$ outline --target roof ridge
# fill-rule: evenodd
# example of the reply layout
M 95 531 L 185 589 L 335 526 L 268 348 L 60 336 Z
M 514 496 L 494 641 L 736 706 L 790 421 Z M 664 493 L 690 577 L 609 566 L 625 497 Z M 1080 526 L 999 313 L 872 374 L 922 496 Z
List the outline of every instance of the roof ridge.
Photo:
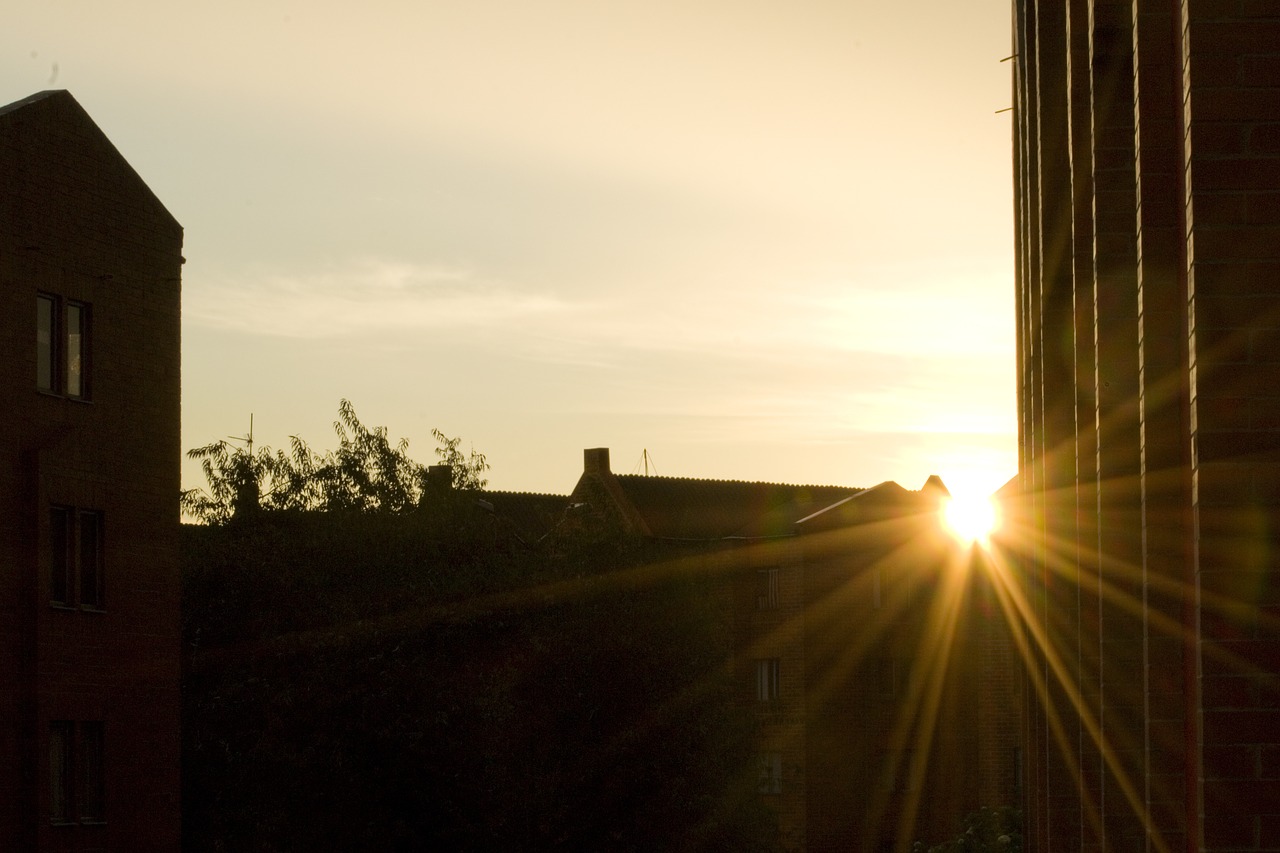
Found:
M 666 475 L 614 474 L 620 479 L 638 479 L 673 481 L 746 485 L 775 486 L 793 488 L 839 489 L 858 492 L 867 490 L 867 487 L 854 487 L 835 484 L 801 483 L 789 483 L 774 481 L 727 479 L 695 477 L 678 477 Z

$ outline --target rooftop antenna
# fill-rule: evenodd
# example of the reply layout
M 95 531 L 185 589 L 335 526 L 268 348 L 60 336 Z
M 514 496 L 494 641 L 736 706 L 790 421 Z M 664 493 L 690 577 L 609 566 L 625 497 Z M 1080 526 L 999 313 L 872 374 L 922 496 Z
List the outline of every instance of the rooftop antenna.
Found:
M 252 457 L 253 439 L 253 414 L 251 412 L 249 430 L 247 436 L 228 436 L 229 440 L 240 442 L 245 442 L 247 446 L 247 452 Z
M 642 458 L 641 462 L 637 464 L 637 469 L 643 465 L 644 472 L 644 476 L 650 476 L 649 470 L 651 461 L 647 449 L 642 450 Z M 655 476 L 657 474 L 656 465 L 655 463 L 653 466 Z

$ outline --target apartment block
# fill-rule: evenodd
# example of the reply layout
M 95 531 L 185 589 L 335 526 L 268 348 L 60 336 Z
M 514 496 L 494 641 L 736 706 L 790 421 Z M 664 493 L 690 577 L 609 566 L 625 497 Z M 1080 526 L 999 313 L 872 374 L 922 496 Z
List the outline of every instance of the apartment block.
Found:
M 0 434 L 0 845 L 6 849 L 51 851 L 176 850 L 179 845 L 179 586 L 177 552 L 180 439 L 180 285 L 182 229 L 70 94 L 50 90 L 0 108 L 0 408 L 5 422 Z

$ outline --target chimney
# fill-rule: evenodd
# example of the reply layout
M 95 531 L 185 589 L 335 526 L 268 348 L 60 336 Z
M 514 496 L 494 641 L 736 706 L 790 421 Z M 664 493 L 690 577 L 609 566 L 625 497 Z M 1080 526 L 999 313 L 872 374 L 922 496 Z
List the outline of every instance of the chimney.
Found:
M 584 474 L 610 474 L 609 448 L 605 448 L 584 449 Z
M 451 491 L 453 486 L 452 465 L 430 465 L 426 473 L 425 484 L 428 489 L 436 493 Z

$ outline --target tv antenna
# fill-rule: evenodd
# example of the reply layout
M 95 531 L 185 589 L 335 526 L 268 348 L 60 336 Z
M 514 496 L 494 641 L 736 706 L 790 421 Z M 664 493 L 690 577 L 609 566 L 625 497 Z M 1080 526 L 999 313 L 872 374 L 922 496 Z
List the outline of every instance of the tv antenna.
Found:
M 653 464 L 653 471 L 655 475 L 657 474 L 656 463 L 654 465 L 646 448 L 642 452 L 642 457 L 633 470 L 637 471 L 643 466 L 644 477 L 650 475 L 649 467 Z
M 254 416 L 251 412 L 248 434 L 245 436 L 227 436 L 228 440 L 239 442 L 244 442 L 246 445 L 247 453 L 252 457 L 253 441 L 253 420 Z

